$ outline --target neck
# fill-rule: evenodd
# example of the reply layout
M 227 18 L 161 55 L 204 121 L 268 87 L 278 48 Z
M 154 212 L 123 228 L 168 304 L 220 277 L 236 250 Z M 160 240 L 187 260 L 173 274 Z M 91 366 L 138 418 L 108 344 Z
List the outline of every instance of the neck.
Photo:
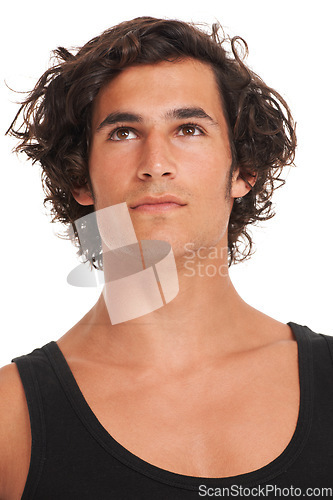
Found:
M 191 255 L 192 259 L 183 256 L 176 258 L 179 286 L 179 292 L 175 298 L 162 307 L 142 316 L 113 325 L 108 312 L 107 302 L 109 298 L 105 287 L 97 303 L 84 319 L 86 327 L 85 331 L 95 346 L 100 346 L 100 355 L 106 359 L 111 356 L 113 361 L 124 365 L 148 367 L 157 367 L 160 371 L 197 366 L 235 349 L 240 340 L 238 332 L 246 331 L 244 327 L 257 311 L 244 302 L 236 291 L 229 277 L 226 254 L 211 246 L 209 251 Z

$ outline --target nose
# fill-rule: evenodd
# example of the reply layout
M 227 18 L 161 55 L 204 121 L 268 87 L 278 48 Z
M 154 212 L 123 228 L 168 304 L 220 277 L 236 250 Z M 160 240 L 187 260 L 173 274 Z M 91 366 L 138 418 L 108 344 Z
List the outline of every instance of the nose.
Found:
M 152 178 L 156 179 L 161 177 L 174 178 L 176 174 L 176 162 L 172 152 L 172 148 L 168 138 L 161 132 L 154 129 L 146 138 L 142 145 L 139 164 L 137 171 L 137 174 L 140 179 L 145 180 Z

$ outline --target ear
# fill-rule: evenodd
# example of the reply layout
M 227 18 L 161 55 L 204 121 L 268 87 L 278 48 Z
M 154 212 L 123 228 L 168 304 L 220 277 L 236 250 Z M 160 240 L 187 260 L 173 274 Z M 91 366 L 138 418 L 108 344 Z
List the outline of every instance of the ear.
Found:
M 71 192 L 75 200 L 81 205 L 92 205 L 94 204 L 94 200 L 87 183 L 86 185 L 76 187 L 71 189 Z
M 232 177 L 231 196 L 233 198 L 237 198 L 245 196 L 253 187 L 255 185 L 257 178 L 257 173 L 241 173 L 239 166 L 234 172 Z

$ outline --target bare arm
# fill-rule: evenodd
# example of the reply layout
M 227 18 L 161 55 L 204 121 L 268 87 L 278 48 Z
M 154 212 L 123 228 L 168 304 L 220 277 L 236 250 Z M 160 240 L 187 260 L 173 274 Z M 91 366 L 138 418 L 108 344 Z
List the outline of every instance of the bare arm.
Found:
M 0 368 L 0 373 L 0 478 L 0 500 L 20 500 L 23 492 L 28 472 L 30 462 L 31 444 L 31 437 L 30 422 L 28 408 L 23 387 L 16 365 L 13 363 Z

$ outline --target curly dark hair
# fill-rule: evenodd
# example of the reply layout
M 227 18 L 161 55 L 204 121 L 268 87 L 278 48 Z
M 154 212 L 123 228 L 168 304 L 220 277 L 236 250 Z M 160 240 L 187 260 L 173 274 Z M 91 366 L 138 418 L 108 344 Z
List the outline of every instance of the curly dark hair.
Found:
M 91 40 L 81 48 L 70 51 L 60 46 L 53 52 L 56 62 L 42 76 L 24 101 L 7 132 L 19 139 L 15 152 L 24 152 L 34 163 L 39 162 L 42 168 L 42 179 L 45 195 L 44 204 L 51 203 L 52 222 L 59 221 L 67 226 L 67 232 L 61 236 L 70 239 L 79 248 L 78 255 L 82 256 L 96 268 L 101 268 L 101 243 L 96 232 L 94 239 L 95 243 L 80 241 L 74 222 L 94 211 L 94 206 L 82 206 L 73 197 L 70 189 L 87 184 L 93 193 L 88 170 L 92 106 L 100 89 L 118 75 L 121 70 L 132 65 L 156 63 L 162 61 L 174 61 L 188 57 L 207 63 L 212 67 L 217 81 L 224 113 L 228 124 L 232 158 L 229 184 L 233 170 L 238 166 L 244 180 L 256 175 L 256 182 L 250 191 L 233 205 L 228 227 L 228 265 L 243 261 L 252 255 L 253 241 L 246 229 L 249 224 L 270 219 L 274 216 L 271 199 L 275 189 L 286 183 L 280 176 L 285 165 L 293 165 L 296 145 L 295 124 L 285 100 L 276 91 L 265 84 L 262 79 L 245 65 L 244 60 L 248 52 L 247 44 L 241 37 L 226 37 L 220 24 L 213 24 L 211 34 L 206 33 L 199 25 L 171 19 L 158 19 L 150 17 L 140 17 L 116 25 Z

